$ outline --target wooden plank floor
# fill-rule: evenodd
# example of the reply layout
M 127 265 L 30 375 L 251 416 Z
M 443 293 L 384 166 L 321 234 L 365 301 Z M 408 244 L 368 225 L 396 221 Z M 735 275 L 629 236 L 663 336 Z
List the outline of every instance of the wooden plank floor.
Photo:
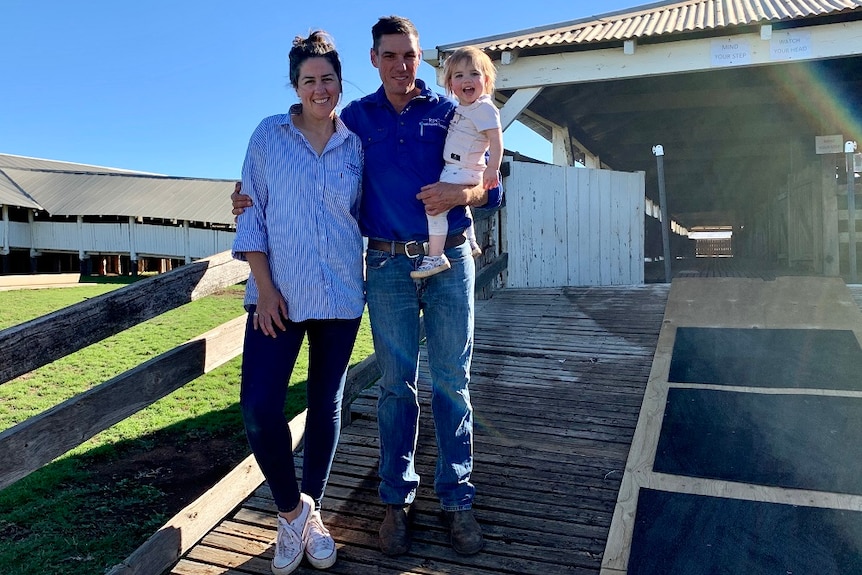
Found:
M 383 510 L 376 493 L 378 452 L 374 388 L 354 404 L 355 420 L 344 429 L 325 500 L 324 518 L 339 546 L 339 561 L 328 572 L 354 575 L 435 574 L 598 574 L 618 492 L 663 317 L 669 284 L 657 284 L 637 287 L 501 290 L 490 300 L 477 302 L 476 339 L 471 388 L 476 430 L 474 482 L 478 489 L 474 508 L 488 540 L 484 552 L 472 557 L 460 557 L 450 549 L 432 488 L 435 448 L 424 357 L 420 372 L 423 414 L 417 468 L 423 479 L 417 498 L 412 553 L 392 559 L 378 552 L 376 535 Z M 171 573 L 182 575 L 268 573 L 274 535 L 274 506 L 265 484 L 176 564 Z M 304 563 L 297 574 L 318 572 Z
M 343 432 L 325 501 L 324 518 L 339 546 L 339 561 L 329 572 L 355 575 L 436 574 L 599 574 L 617 496 L 650 371 L 670 287 L 663 283 L 650 283 L 642 287 L 499 290 L 491 300 L 477 302 L 476 339 L 471 390 L 476 422 L 475 512 L 486 534 L 487 548 L 476 557 L 460 557 L 450 549 L 432 488 L 435 447 L 430 411 L 426 364 L 423 357 L 420 373 L 423 415 L 417 468 L 424 481 L 417 498 L 413 545 L 409 556 L 389 558 L 378 552 L 376 534 L 383 509 L 377 496 L 377 440 L 374 387 L 353 405 L 354 420 Z M 175 575 L 268 574 L 274 536 L 274 505 L 265 483 L 173 567 Z M 759 277 L 767 280 L 790 272 L 732 258 L 696 259 L 674 267 L 675 277 Z M 862 309 L 862 284 L 847 286 Z M 296 573 L 318 573 L 305 564 Z
M 692 277 L 718 277 L 759 278 L 767 281 L 781 276 L 792 275 L 796 276 L 819 275 L 805 270 L 793 269 L 773 262 L 739 257 L 689 257 L 672 261 L 671 271 L 673 278 Z M 664 282 L 664 262 L 651 262 L 645 264 L 645 283 Z

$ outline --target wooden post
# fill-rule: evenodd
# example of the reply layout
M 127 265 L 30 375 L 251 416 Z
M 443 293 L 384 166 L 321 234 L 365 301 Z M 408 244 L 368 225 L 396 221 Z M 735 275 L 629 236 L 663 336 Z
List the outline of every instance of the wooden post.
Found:
M 659 191 L 659 200 L 661 212 L 661 224 L 665 283 L 670 283 L 672 279 L 671 270 L 671 258 L 669 234 L 669 225 L 670 227 L 665 188 L 663 157 L 664 154 L 662 145 L 655 145 L 652 150 L 657 160 L 657 171 Z
M 822 200 L 823 240 L 822 266 L 821 273 L 826 276 L 840 276 L 839 260 L 840 259 L 838 222 L 839 218 L 837 203 L 836 163 L 834 154 L 826 154 L 821 156 L 821 196 Z
M 849 283 L 857 283 L 856 235 L 855 214 L 855 187 L 854 154 L 857 148 L 857 142 L 848 140 L 845 144 L 845 154 L 847 165 L 847 197 L 848 219 L 848 263 Z

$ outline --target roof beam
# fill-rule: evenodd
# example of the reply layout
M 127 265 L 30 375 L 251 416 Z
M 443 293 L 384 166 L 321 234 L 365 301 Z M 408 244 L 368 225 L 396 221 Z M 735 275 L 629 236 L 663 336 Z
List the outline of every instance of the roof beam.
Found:
M 617 48 L 528 56 L 523 51 L 518 59 L 510 65 L 498 67 L 497 89 L 518 89 L 526 87 L 551 86 L 689 72 L 721 69 L 712 66 L 713 40 L 726 39 L 730 41 L 746 42 L 750 50 L 750 64 L 740 64 L 733 67 L 756 66 L 781 63 L 771 59 L 770 42 L 761 40 L 759 33 L 749 33 L 725 37 L 718 37 L 639 45 L 636 54 L 627 55 Z M 793 29 L 810 33 L 811 56 L 806 60 L 815 60 L 856 55 L 862 52 L 862 20 Z
M 529 106 L 542 90 L 542 86 L 518 89 L 505 103 L 500 112 L 500 117 L 503 130 L 509 127 L 525 109 Z
M 591 113 L 615 114 L 622 113 L 676 110 L 710 110 L 727 108 L 731 112 L 741 108 L 774 107 L 778 104 L 784 104 L 804 99 L 805 103 L 810 107 L 830 105 L 829 95 L 824 93 L 815 93 L 797 94 L 774 84 L 758 86 L 733 86 L 733 90 L 717 88 L 693 89 L 673 83 L 671 79 L 660 88 L 652 86 L 645 87 L 648 91 L 639 91 L 635 93 L 610 92 L 599 100 L 591 100 L 584 97 L 582 91 L 573 91 L 564 96 L 556 92 L 544 94 L 547 99 L 555 98 L 558 103 L 576 106 L 582 116 Z M 862 82 L 855 79 L 849 79 L 840 83 L 843 89 L 857 93 L 862 92 Z
M 558 157 L 562 161 L 558 146 L 562 145 L 563 149 L 567 150 L 565 157 L 569 160 L 574 160 L 573 147 L 577 148 L 587 157 L 597 157 L 590 148 L 571 134 L 569 127 L 561 126 L 526 108 L 538 95 L 538 91 L 519 111 L 514 119 L 520 119 L 521 123 L 552 142 L 554 153 L 554 163 L 557 164 Z M 495 99 L 503 104 L 501 110 L 510 110 L 506 113 L 513 113 L 518 107 L 517 101 L 509 109 L 509 103 L 515 95 L 508 97 L 498 92 L 495 95 Z M 503 111 L 501 111 L 501 121 L 504 131 L 512 122 L 502 122 Z M 567 161 L 564 165 L 572 165 L 573 161 Z M 565 143 L 561 144 L 561 138 L 565 138 Z M 525 92 L 524 97 L 528 96 L 530 92 Z M 542 132 L 543 128 L 548 134 Z

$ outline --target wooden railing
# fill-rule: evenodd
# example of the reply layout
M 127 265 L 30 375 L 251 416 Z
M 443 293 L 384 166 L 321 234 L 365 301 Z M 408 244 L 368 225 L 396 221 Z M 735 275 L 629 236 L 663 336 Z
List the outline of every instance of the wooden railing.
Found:
M 92 437 L 205 373 L 237 356 L 241 351 L 243 328 L 242 319 L 237 319 L 150 360 L 9 429 L 0 434 L 0 489 L 4 488 Z M 138 282 L 22 324 L 0 331 L 0 384 L 24 374 L 158 315 L 226 287 L 244 281 L 248 275 L 248 265 L 234 260 L 226 252 Z
M 0 433 L 0 489 L 5 488 L 82 443 L 174 391 L 241 354 L 244 336 L 245 319 L 243 315 Z M 118 289 L 0 332 L 0 385 L 94 343 L 175 308 L 248 279 L 248 265 L 232 259 L 228 251 Z M 178 514 L 129 557 L 110 571 L 111 575 L 139 574 L 156 575 L 169 568 L 221 519 L 263 482 L 263 477 L 251 455 L 210 490 Z M 344 424 L 349 423 L 350 403 L 380 376 L 373 354 L 349 370 L 344 395 Z M 495 278 L 507 268 L 508 254 L 487 250 L 477 268 L 476 297 L 487 297 Z M 501 244 L 493 237 L 499 229 L 490 215 L 480 222 L 481 236 L 492 249 Z M 296 450 L 302 441 L 306 415 L 304 411 L 289 422 Z

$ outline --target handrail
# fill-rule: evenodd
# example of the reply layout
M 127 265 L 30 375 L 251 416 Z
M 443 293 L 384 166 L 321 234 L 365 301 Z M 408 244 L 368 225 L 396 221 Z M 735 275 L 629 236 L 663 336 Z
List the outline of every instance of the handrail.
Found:
M 135 283 L 19 325 L 0 331 L 0 347 L 3 351 L 0 361 L 0 384 L 38 368 L 170 310 L 247 279 L 249 272 L 248 264 L 232 259 L 230 252 L 226 251 Z
M 65 401 L 0 433 L 0 490 L 10 485 L 99 433 L 139 411 L 186 384 L 241 354 L 244 337 L 245 317 L 241 316 Z

